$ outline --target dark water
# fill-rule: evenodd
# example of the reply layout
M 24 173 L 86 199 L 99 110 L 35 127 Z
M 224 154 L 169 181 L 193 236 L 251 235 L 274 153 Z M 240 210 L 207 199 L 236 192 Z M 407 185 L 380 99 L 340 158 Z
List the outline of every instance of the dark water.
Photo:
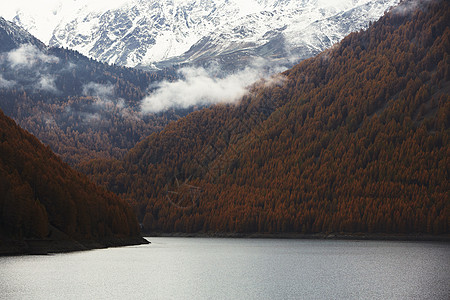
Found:
M 295 240 L 219 239 L 181 238 L 149 238 L 151 245 L 42 256 L 6 257 L 0 258 L 0 298 L 5 299 L 450 299 L 450 245 L 442 243 L 392 242 L 368 241 L 317 241 Z

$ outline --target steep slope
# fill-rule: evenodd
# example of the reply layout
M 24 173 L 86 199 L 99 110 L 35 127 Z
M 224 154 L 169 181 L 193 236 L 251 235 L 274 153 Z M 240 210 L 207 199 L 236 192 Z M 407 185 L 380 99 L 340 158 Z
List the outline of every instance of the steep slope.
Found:
M 302 60 L 313 56 L 330 47 L 352 32 L 367 28 L 369 22 L 375 21 L 387 10 L 400 1 L 350 1 L 334 2 L 303 1 L 299 2 L 293 1 L 284 2 L 276 1 L 272 3 L 260 3 L 260 11 L 256 11 L 225 24 L 218 30 L 213 31 L 203 37 L 182 54 L 156 63 L 158 67 L 182 64 L 208 66 L 212 61 L 217 62 L 223 69 L 232 71 L 248 65 L 257 58 L 262 58 L 268 66 L 278 66 L 290 67 Z M 141 68 L 146 64 L 140 64 Z M 235 13 L 230 15 L 239 15 Z
M 113 194 L 92 184 L 85 176 L 71 169 L 52 153 L 50 149 L 42 144 L 33 136 L 16 125 L 14 121 L 7 117 L 0 110 L 0 254 L 77 250 L 118 245 L 134 244 L 143 242 L 139 235 L 139 227 L 136 217 L 129 206 Z
M 334 48 L 301 63 L 272 82 L 260 83 L 236 106 L 217 106 L 196 112 L 168 126 L 160 133 L 155 133 L 132 149 L 122 161 L 95 161 L 85 165 L 83 169 L 99 182 L 128 199 L 136 208 L 147 231 L 186 232 L 340 232 L 440 234 L 449 232 L 449 128 L 450 102 L 449 92 L 450 6 L 447 1 L 405 1 L 366 30 L 351 34 Z
M 46 24 L 37 17 L 39 10 L 30 11 L 25 8 L 19 9 L 12 20 L 38 36 L 42 36 L 50 46 L 67 47 L 104 62 L 132 67 L 137 66 L 145 67 L 166 66 L 175 63 L 185 63 L 204 64 L 216 60 L 229 69 L 235 69 L 241 67 L 238 63 L 231 63 L 238 58 L 242 64 L 256 57 L 261 57 L 275 61 L 282 60 L 287 63 L 292 59 L 303 59 L 324 50 L 351 32 L 366 27 L 370 21 L 375 21 L 391 6 L 397 4 L 399 0 L 349 0 L 331 1 L 303 0 L 252 0 L 248 1 L 230 0 L 175 1 L 171 0 L 123 0 L 121 5 L 103 8 L 94 6 L 90 11 L 86 6 L 86 1 L 71 2 L 66 1 L 53 9 L 53 16 L 47 11 L 46 15 L 56 27 L 49 34 Z M 74 6 L 72 14 L 68 14 L 66 6 Z M 325 31 L 316 31 L 319 27 Z
M 45 48 L 45 45 L 36 38 L 26 31 L 20 27 L 11 22 L 5 20 L 4 18 L 0 17 L 0 39 L 2 42 L 0 45 L 0 52 L 5 52 L 10 51 L 18 47 L 23 44 L 31 44 L 41 49 Z
M 0 18 L 0 45 L 4 46 L 0 52 L 0 108 L 9 116 L 15 119 L 21 126 L 35 135 L 42 141 L 47 144 L 66 161 L 74 165 L 79 162 L 93 158 L 108 157 L 119 158 L 139 141 L 153 132 L 161 130 L 170 120 L 174 120 L 185 113 L 170 111 L 163 114 L 143 116 L 140 112 L 141 99 L 147 94 L 149 86 L 164 79 L 168 80 L 176 75 L 174 71 L 168 69 L 152 73 L 100 63 L 86 57 L 75 51 L 59 48 L 48 48 L 28 33 L 15 25 Z

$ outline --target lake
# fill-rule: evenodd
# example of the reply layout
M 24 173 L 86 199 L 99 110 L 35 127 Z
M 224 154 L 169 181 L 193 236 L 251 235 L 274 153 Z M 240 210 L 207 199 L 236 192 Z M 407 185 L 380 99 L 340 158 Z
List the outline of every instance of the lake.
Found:
M 37 256 L 0 257 L 0 298 L 5 299 L 450 299 L 450 245 L 446 243 L 376 241 L 249 239 L 195 238 L 153 238 L 147 238 L 153 243 L 147 245 L 105 249 L 74 253 Z

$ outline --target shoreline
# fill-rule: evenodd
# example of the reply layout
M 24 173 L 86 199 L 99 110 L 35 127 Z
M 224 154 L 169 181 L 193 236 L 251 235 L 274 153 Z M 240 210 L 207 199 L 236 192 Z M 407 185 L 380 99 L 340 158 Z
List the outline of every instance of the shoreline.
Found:
M 103 249 L 117 247 L 131 246 L 149 244 L 150 242 L 143 237 L 140 236 L 136 237 L 110 237 L 97 240 L 80 240 L 80 241 L 69 239 L 56 240 L 52 239 L 24 239 L 18 240 L 9 238 L 0 240 L 0 257 L 5 256 L 37 255 L 45 255 L 83 251 L 98 249 Z
M 142 233 L 142 236 L 125 238 L 111 237 L 98 240 L 82 240 L 78 241 L 70 239 L 54 240 L 56 239 L 28 239 L 18 240 L 9 238 L 0 240 L 0 257 L 5 256 L 38 255 L 45 255 L 102 249 L 118 247 L 132 246 L 150 244 L 151 237 L 195 238 L 225 238 L 234 239 L 238 238 L 249 239 L 286 239 L 309 240 L 344 240 L 367 241 L 404 241 L 427 242 L 439 242 L 450 243 L 450 234 L 438 235 L 408 234 L 374 234 L 352 233 L 309 234 L 293 233 L 228 233 L 224 232 L 176 233 L 152 232 L 150 233 Z
M 321 240 L 362 240 L 385 241 L 412 241 L 435 242 L 450 242 L 450 234 L 438 235 L 408 234 L 377 234 L 355 233 L 341 233 L 319 234 L 284 233 L 228 233 L 224 232 L 214 233 L 215 232 L 207 233 L 203 232 L 197 233 L 183 233 L 145 232 L 142 235 L 149 238 L 154 237 L 173 237 L 196 238 L 237 238 L 260 239 L 288 239 Z

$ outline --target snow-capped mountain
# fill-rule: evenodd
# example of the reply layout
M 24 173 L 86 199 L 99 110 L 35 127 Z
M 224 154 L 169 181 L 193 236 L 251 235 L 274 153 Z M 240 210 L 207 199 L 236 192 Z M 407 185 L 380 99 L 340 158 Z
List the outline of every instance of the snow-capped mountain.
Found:
M 11 22 L 8 21 L 1 17 L 0 18 L 0 53 L 9 51 L 18 47 L 23 44 L 30 44 L 35 46 L 37 48 L 42 49 L 46 48 L 44 44 L 29 33 L 20 27 Z
M 87 1 L 65 0 L 54 0 L 52 15 L 47 13 L 45 18 L 39 17 L 39 13 L 20 9 L 14 12 L 12 20 L 40 38 L 51 46 L 67 47 L 104 62 L 128 66 L 150 67 L 184 63 L 201 64 L 217 60 L 223 65 L 232 63 L 234 67 L 245 64 L 248 59 L 260 57 L 274 61 L 294 61 L 311 56 L 331 46 L 349 33 L 366 27 L 370 21 L 376 20 L 390 7 L 398 4 L 399 0 L 216 0 L 115 0 L 110 7 L 98 5 L 94 7 L 88 6 Z M 43 24 L 39 30 L 39 22 Z

